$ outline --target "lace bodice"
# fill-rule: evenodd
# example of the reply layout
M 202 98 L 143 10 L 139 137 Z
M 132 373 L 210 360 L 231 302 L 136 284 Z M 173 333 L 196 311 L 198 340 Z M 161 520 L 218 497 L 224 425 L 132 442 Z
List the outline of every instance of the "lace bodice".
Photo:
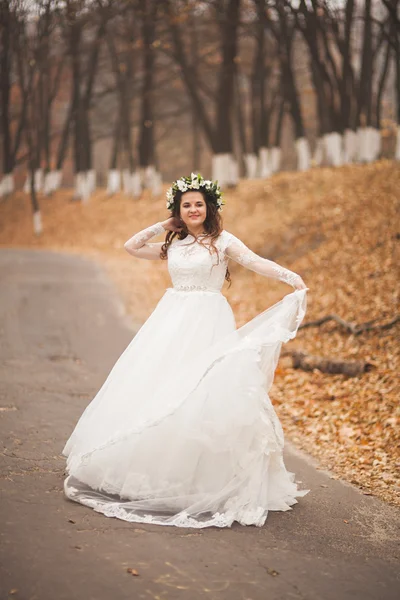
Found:
M 184 291 L 201 290 L 215 292 L 219 292 L 223 285 L 227 266 L 230 259 L 262 275 L 282 281 L 294 287 L 301 280 L 300 276 L 270 260 L 262 257 L 253 252 L 240 240 L 232 234 L 223 230 L 215 243 L 218 252 L 210 252 L 205 241 L 203 245 L 191 235 L 182 240 L 175 239 L 168 250 L 168 268 L 174 289 Z M 146 243 L 149 239 L 165 231 L 160 222 L 138 233 L 125 243 L 126 250 L 135 256 L 150 259 L 156 259 L 160 257 L 162 243 Z
M 218 249 L 218 253 L 210 253 L 208 247 L 197 242 L 193 236 L 189 235 L 183 240 L 177 240 L 173 242 L 168 251 L 168 268 L 174 288 L 178 290 L 187 291 L 195 290 L 216 291 L 220 291 L 224 282 L 228 259 L 223 250 L 223 239 L 219 238 L 215 244 Z

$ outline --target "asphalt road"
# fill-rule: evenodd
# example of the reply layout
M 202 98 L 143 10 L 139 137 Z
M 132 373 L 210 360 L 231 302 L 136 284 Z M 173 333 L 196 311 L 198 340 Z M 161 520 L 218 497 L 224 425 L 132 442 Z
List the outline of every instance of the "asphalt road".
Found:
M 4 249 L 0 251 L 0 428 L 2 444 L 0 479 L 1 500 L 0 527 L 0 600 L 134 600 L 138 599 L 229 600 L 387 600 L 400 598 L 399 511 L 316 469 L 315 462 L 288 447 L 285 456 L 286 465 L 311 492 L 288 512 L 270 512 L 264 528 L 234 526 L 230 529 L 196 530 L 133 524 L 106 517 L 63 497 L 64 460 L 60 453 L 80 415 L 106 377 L 113 364 L 134 335 L 117 294 L 100 267 L 89 260 L 59 253 Z M 136 576 L 126 572 L 129 568 L 137 570 Z

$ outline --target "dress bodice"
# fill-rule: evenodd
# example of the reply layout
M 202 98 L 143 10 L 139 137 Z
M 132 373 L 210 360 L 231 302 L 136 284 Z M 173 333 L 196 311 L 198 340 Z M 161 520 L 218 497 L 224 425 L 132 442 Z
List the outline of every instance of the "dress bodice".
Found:
M 174 289 L 183 291 L 200 290 L 219 292 L 223 286 L 228 262 L 228 258 L 224 252 L 226 244 L 227 232 L 223 231 L 215 242 L 215 246 L 219 252 L 210 252 L 208 242 L 203 244 L 198 241 L 191 235 L 182 240 L 174 240 L 168 250 L 168 269 L 170 274 Z
M 210 246 L 209 240 L 197 241 L 190 233 L 184 240 L 174 239 L 168 250 L 168 267 L 174 289 L 183 291 L 200 290 L 220 292 L 224 281 L 227 265 L 230 259 L 261 275 L 282 281 L 294 287 L 305 285 L 298 274 L 277 264 L 273 261 L 256 254 L 240 240 L 232 234 L 223 230 L 214 242 L 214 247 Z M 165 232 L 164 224 L 160 222 L 137 233 L 125 243 L 124 247 L 135 256 L 150 259 L 160 259 L 163 243 L 148 243 L 151 238 Z

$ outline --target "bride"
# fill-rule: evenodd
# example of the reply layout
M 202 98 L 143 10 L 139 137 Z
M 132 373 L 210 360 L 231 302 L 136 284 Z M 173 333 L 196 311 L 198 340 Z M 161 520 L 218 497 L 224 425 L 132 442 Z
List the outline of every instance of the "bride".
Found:
M 67 460 L 67 476 L 64 486 L 66 496 L 108 516 L 129 521 L 198 528 L 211 526 L 228 527 L 235 521 L 243 525 L 263 526 L 269 511 L 286 511 L 310 490 L 299 490 L 293 474 L 286 470 L 283 458 L 284 437 L 281 425 L 268 396 L 282 343 L 294 338 L 306 311 L 306 286 L 299 275 L 254 253 L 239 239 L 222 228 L 220 210 L 223 204 L 222 195 L 217 184 L 193 173 L 176 181 L 167 193 L 167 207 L 173 216 L 138 233 L 125 243 L 125 248 L 133 257 L 152 260 L 167 259 L 173 287 L 168 288 L 151 315 L 120 356 L 98 393 L 84 411 L 63 450 Z M 295 290 L 237 330 L 231 308 L 221 291 L 225 279 L 231 281 L 227 262 L 231 259 L 259 274 L 288 283 Z M 166 232 L 165 242 L 151 243 L 151 238 Z

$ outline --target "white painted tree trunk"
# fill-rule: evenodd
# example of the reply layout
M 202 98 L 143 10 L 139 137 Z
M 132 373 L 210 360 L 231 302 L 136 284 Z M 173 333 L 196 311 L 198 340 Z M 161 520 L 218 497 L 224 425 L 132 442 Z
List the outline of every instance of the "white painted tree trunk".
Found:
M 62 171 L 58 170 L 59 171 L 51 171 L 45 174 L 44 178 L 43 189 L 43 193 L 48 196 L 55 192 L 56 190 L 60 188 L 62 177 Z
M 92 192 L 93 178 L 92 176 L 89 176 L 90 171 L 83 171 L 77 173 L 75 179 L 75 193 L 74 195 L 75 199 L 80 199 L 83 203 L 87 203 L 89 199 Z
M 343 146 L 343 160 L 344 164 L 348 164 L 354 162 L 358 157 L 358 136 L 356 132 L 350 129 L 346 129 L 344 133 Z
M 124 169 L 122 172 L 122 188 L 124 193 L 128 195 L 132 195 L 132 176 L 129 170 L 130 169 Z
M 0 182 L 0 198 L 4 196 L 6 196 L 13 193 L 14 189 L 14 178 L 13 173 L 10 173 L 3 176 Z
M 239 166 L 237 160 L 231 154 L 230 163 L 230 178 L 229 185 L 231 186 L 235 186 L 238 184 L 239 180 Z
M 143 180 L 145 189 L 146 188 L 152 190 L 154 185 L 154 183 L 156 176 L 157 171 L 154 165 L 149 165 L 144 169 Z
M 37 192 L 42 191 L 43 187 L 44 179 L 43 169 L 40 168 L 35 171 L 35 188 Z
M 112 195 L 119 192 L 121 187 L 121 178 L 120 173 L 118 170 L 114 169 L 113 170 L 109 170 L 108 174 L 107 193 L 110 195 Z
M 82 199 L 83 183 L 84 176 L 84 172 L 77 172 L 75 175 L 75 182 L 74 199 Z
M 357 160 L 360 162 L 368 162 L 367 141 L 367 132 L 365 127 L 361 127 L 357 129 Z
M 97 177 L 95 169 L 91 169 L 86 172 L 87 187 L 89 192 L 89 195 L 91 195 L 95 192 L 96 188 Z
M 91 193 L 91 184 L 94 182 L 90 179 L 89 175 L 89 171 L 84 171 L 86 172 L 82 172 L 81 185 L 81 192 L 80 196 L 83 204 L 87 203 L 90 197 Z
M 23 190 L 25 194 L 29 194 L 31 189 L 31 175 L 29 172 L 26 176 L 25 182 L 24 185 Z
M 255 179 L 258 175 L 258 159 L 257 155 L 253 153 L 248 153 L 250 154 L 245 154 L 244 159 L 246 170 L 246 177 L 250 179 Z
M 131 190 L 133 197 L 140 197 L 140 196 L 142 192 L 142 179 L 141 175 L 140 170 L 135 170 L 135 171 L 131 176 Z
M 381 130 L 379 129 L 375 129 L 375 135 L 376 143 L 375 147 L 376 149 L 375 160 L 379 159 L 381 157 L 382 149 L 382 137 Z
M 153 196 L 157 196 L 161 195 L 162 191 L 162 178 L 161 174 L 157 171 L 156 171 L 153 178 L 152 187 L 151 189 Z
M 367 134 L 368 156 L 370 162 L 376 161 L 379 157 L 381 152 L 381 135 L 380 130 L 374 127 L 367 127 Z
M 261 147 L 259 150 L 258 164 L 259 166 L 258 175 L 262 178 L 267 178 L 271 176 L 272 172 L 271 158 L 271 154 L 270 150 L 266 147 Z
M 62 182 L 62 172 L 61 170 L 57 170 L 53 172 L 54 177 L 53 184 L 54 191 L 56 191 L 59 189 L 60 189 Z
M 42 169 L 37 169 L 35 172 L 34 176 L 35 182 L 35 189 L 38 193 L 42 191 L 44 182 L 43 171 Z M 27 175 L 24 186 L 24 193 L 29 194 L 31 190 L 31 176 L 30 171 Z
M 372 127 L 366 127 L 365 130 L 365 141 L 366 145 L 365 150 L 365 159 L 368 163 L 373 161 L 374 160 L 375 150 L 375 140 L 374 131 Z
M 225 187 L 229 185 L 230 177 L 230 162 L 231 154 L 227 153 L 213 155 L 212 160 L 212 180 L 217 181 L 220 187 Z
M 364 127 L 358 129 L 357 133 L 358 139 L 358 161 L 368 163 L 372 162 L 378 158 L 381 150 L 381 138 L 380 131 L 372 127 Z
M 320 166 L 322 163 L 324 159 L 324 140 L 323 136 L 317 138 L 316 147 L 313 155 L 312 162 L 314 166 Z
M 50 171 L 46 173 L 45 172 L 43 188 L 43 193 L 47 196 L 49 196 L 53 191 L 53 183 L 52 185 L 53 179 L 53 173 L 54 172 Z
M 297 168 L 300 171 L 304 171 L 309 169 L 311 160 L 311 154 L 309 145 L 308 140 L 304 137 L 296 139 L 296 144 L 297 155 L 298 159 Z
M 40 210 L 33 212 L 33 228 L 35 235 L 39 235 L 43 232 L 43 228 L 42 223 L 41 214 Z
M 400 123 L 397 127 L 397 134 L 395 152 L 395 157 L 394 155 L 395 160 L 400 160 Z
M 270 151 L 270 161 L 272 173 L 276 173 L 280 170 L 281 160 L 281 148 L 277 147 L 272 147 Z
M 238 166 L 236 161 L 231 153 L 219 153 L 212 156 L 212 180 L 217 180 L 219 185 L 221 188 L 229 186 L 233 186 L 237 184 L 239 178 L 238 173 Z
M 342 136 L 337 132 L 332 132 L 324 135 L 324 145 L 327 159 L 329 165 L 336 166 L 341 166 L 343 163 L 342 140 Z

